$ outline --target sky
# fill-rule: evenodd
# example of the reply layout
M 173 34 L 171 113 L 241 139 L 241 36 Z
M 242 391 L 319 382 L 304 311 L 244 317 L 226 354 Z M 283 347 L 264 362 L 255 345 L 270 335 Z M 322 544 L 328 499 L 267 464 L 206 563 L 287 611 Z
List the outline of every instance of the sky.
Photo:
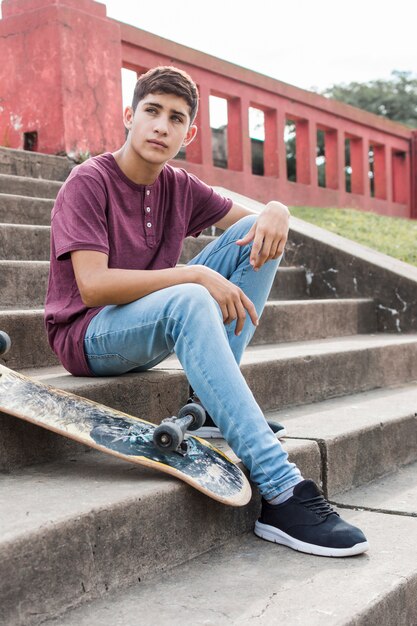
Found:
M 344 2 L 337 0 L 250 0 L 157 0 L 153 3 L 130 0 L 105 0 L 109 16 L 142 29 L 305 89 L 323 89 L 335 83 L 389 78 L 394 69 L 417 73 L 417 45 L 416 41 L 417 5 L 416 0 L 351 0 Z

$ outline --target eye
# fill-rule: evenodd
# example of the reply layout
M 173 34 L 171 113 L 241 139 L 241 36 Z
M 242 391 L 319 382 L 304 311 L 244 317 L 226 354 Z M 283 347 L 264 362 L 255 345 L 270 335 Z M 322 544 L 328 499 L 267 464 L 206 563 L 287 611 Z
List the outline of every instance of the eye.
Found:
M 177 115 L 173 115 L 171 118 L 174 122 L 179 123 L 183 123 L 183 119 L 182 117 Z
M 157 113 L 157 109 L 155 107 L 149 106 L 145 108 L 145 111 L 149 113 L 153 114 Z

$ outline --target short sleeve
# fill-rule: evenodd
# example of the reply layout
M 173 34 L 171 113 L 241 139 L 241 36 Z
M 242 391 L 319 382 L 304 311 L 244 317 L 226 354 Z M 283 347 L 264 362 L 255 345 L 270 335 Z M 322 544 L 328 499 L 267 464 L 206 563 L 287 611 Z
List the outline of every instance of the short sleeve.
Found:
M 52 215 L 51 226 L 52 249 L 56 259 L 63 259 L 68 258 L 70 252 L 77 250 L 93 250 L 109 254 L 108 228 L 106 211 L 107 203 L 107 195 L 104 185 L 98 180 L 89 175 L 79 173 L 74 175 L 67 181 L 58 195 Z
M 188 173 L 193 201 L 193 209 L 189 222 L 186 236 L 191 236 L 198 237 L 204 229 L 216 223 L 226 215 L 232 207 L 233 201 L 217 193 L 214 189 L 191 174 Z

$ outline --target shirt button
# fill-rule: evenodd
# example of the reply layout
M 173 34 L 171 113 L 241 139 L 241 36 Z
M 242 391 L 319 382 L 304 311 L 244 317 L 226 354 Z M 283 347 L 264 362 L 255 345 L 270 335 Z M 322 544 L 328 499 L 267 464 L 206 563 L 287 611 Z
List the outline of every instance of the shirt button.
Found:
M 153 227 L 152 226 L 152 225 L 149 221 L 147 224 L 148 229 L 149 228 Z
M 150 207 L 146 207 L 146 212 L 150 213 L 151 209 Z
M 150 190 L 146 190 L 146 195 L 149 196 L 150 194 Z

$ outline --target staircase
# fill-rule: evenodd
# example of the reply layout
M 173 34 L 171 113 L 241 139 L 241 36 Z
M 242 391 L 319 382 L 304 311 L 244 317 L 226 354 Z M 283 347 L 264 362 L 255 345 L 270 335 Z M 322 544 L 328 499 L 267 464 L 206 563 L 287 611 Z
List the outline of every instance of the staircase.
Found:
M 328 498 L 338 506 L 344 517 L 364 530 L 372 546 L 368 553 L 351 559 L 331 559 L 308 556 L 256 539 L 251 532 L 260 505 L 257 493 L 244 509 L 225 508 L 174 479 L 91 450 L 2 413 L 0 423 L 0 625 L 27 626 L 40 624 L 85 625 L 267 624 L 306 625 L 409 625 L 417 623 L 417 332 L 381 332 L 380 303 L 354 281 L 344 281 L 343 293 L 327 281 L 329 294 L 319 290 L 312 277 L 318 270 L 304 265 L 320 247 L 317 231 L 295 220 L 285 262 L 280 269 L 260 325 L 242 363 L 242 371 L 266 415 L 285 424 L 289 435 L 284 445 L 305 476 L 321 484 Z M 114 378 L 74 378 L 61 367 L 48 346 L 43 327 L 43 305 L 49 265 L 49 217 L 55 195 L 71 169 L 65 158 L 0 149 L 0 329 L 10 333 L 13 348 L 0 362 L 44 382 L 153 421 L 175 413 L 187 398 L 188 384 L 178 360 L 172 357 L 151 371 Z M 213 238 L 209 232 L 196 240 L 186 240 L 180 262 L 185 263 Z M 374 284 L 377 297 L 392 277 Z M 340 276 L 349 269 L 339 266 L 331 268 Z

